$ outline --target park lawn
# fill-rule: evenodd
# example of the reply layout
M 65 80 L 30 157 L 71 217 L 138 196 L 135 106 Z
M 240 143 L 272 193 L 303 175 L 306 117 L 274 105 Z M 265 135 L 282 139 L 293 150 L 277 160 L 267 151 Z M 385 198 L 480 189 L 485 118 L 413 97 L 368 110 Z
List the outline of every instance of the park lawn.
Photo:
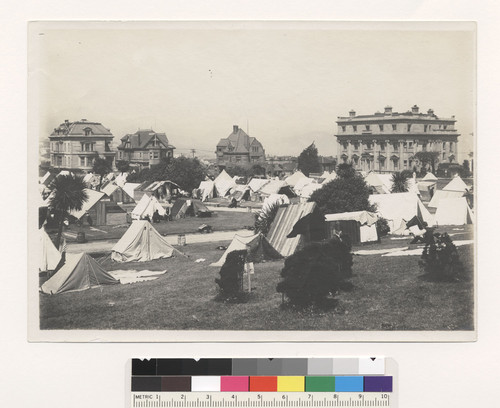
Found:
M 221 211 L 219 212 L 214 212 L 213 216 L 208 218 L 190 217 L 172 220 L 167 222 L 163 221 L 153 224 L 154 228 L 162 235 L 171 235 L 197 233 L 198 227 L 204 224 L 211 225 L 215 231 L 226 231 L 243 229 L 247 226 L 253 226 L 255 222 L 255 217 L 254 213 Z M 88 241 L 103 239 L 117 239 L 121 238 L 129 226 L 128 224 L 119 226 L 104 226 L 90 227 L 86 225 L 83 230 Z M 73 224 L 67 230 L 71 234 L 66 234 L 68 242 L 76 241 L 76 234 L 80 231 L 79 227 Z M 52 235 L 57 234 L 57 231 L 51 231 Z
M 473 278 L 452 283 L 429 282 L 423 279 L 418 264 L 419 256 L 383 257 L 379 255 L 354 256 L 352 283 L 354 287 L 351 291 L 337 294 L 335 307 L 322 311 L 304 310 L 298 311 L 282 306 L 281 294 L 276 292 L 276 285 L 279 281 L 283 260 L 256 264 L 252 284 L 253 290 L 246 304 L 227 304 L 215 301 L 217 286 L 214 281 L 220 268 L 207 266 L 223 254 L 214 243 L 187 245 L 181 249 L 190 258 L 178 257 L 142 263 L 117 264 L 107 260 L 102 264 L 107 269 L 136 269 L 167 270 L 166 274 L 153 281 L 124 285 L 117 285 L 51 296 L 40 295 L 40 329 L 137 329 L 160 330 L 392 330 L 473 330 Z M 473 272 L 473 245 L 460 246 L 460 254 L 470 278 Z M 384 240 L 383 245 L 405 246 L 406 242 Z M 205 258 L 205 262 L 195 263 L 199 258 Z M 378 249 L 379 245 L 372 245 L 369 249 Z

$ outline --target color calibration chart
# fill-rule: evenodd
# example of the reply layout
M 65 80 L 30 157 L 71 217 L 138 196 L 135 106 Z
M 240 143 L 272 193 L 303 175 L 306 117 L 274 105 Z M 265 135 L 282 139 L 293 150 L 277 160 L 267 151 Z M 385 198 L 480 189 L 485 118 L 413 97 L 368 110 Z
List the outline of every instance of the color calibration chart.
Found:
M 246 407 L 397 407 L 396 398 L 395 375 L 397 367 L 393 360 L 380 357 L 367 357 L 355 358 L 343 357 L 341 358 L 296 358 L 200 359 L 133 359 L 131 363 L 130 404 L 131 408 L 208 407 L 225 407 L 229 408 Z

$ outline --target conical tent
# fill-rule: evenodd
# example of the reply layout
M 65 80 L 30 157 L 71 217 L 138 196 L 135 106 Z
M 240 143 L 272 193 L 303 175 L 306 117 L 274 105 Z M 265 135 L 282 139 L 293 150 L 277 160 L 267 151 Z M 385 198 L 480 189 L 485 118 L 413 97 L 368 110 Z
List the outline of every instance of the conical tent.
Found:
M 215 266 L 220 267 L 224 264 L 229 253 L 239 250 L 247 250 L 247 262 L 252 262 L 257 263 L 266 260 L 270 260 L 282 258 L 282 257 L 272 246 L 262 233 L 258 233 L 250 236 L 245 236 L 235 235 L 231 243 L 220 259 L 216 262 L 211 264 L 210 266 Z
M 149 196 L 145 193 L 136 206 L 132 211 L 132 219 L 143 219 L 147 217 L 151 219 L 155 211 L 158 210 L 159 215 L 163 217 L 166 213 L 166 211 L 154 196 Z
M 429 172 L 422 178 L 421 182 L 422 181 L 437 181 L 438 179 L 433 173 Z
M 43 227 L 39 229 L 40 247 L 40 259 L 39 270 L 42 271 L 55 270 L 61 259 L 61 255 L 55 246 L 46 232 Z
M 102 285 L 116 284 L 120 283 L 109 274 L 91 257 L 85 253 L 78 254 L 67 254 L 66 261 L 62 268 L 41 286 L 41 292 L 48 294 L 56 294 L 65 292 L 85 290 L 95 286 Z
M 214 181 L 210 180 L 205 180 L 207 181 L 201 181 L 199 187 L 201 191 L 201 197 L 202 201 L 206 201 L 206 200 L 214 197 L 214 185 L 215 187 Z
M 148 221 L 139 220 L 135 220 L 122 237 L 115 245 L 112 249 L 111 259 L 118 262 L 126 262 L 137 261 L 142 262 L 162 258 L 168 258 L 173 255 L 174 249 L 156 230 Z
M 468 188 L 464 181 L 462 180 L 460 176 L 456 175 L 443 189 L 445 191 L 455 191 L 464 192 L 468 191 Z
M 217 177 L 214 181 L 215 186 L 218 196 L 222 197 L 226 196 L 230 189 L 236 186 L 236 182 L 229 175 L 225 170 L 222 170 L 222 171 Z
M 307 177 L 299 170 L 293 174 L 285 179 L 285 182 L 292 187 L 295 187 L 296 183 L 301 179 Z

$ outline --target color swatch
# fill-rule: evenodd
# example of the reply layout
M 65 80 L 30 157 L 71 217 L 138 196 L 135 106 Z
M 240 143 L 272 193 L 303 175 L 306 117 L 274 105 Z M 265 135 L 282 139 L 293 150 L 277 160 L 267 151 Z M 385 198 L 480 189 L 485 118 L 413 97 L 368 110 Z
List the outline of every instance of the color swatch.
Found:
M 277 358 L 279 359 L 154 359 L 147 360 L 133 359 L 131 388 L 133 392 L 393 392 L 393 376 L 385 376 L 385 362 L 383 358 L 355 358 L 309 359 L 302 358 L 290 359 Z

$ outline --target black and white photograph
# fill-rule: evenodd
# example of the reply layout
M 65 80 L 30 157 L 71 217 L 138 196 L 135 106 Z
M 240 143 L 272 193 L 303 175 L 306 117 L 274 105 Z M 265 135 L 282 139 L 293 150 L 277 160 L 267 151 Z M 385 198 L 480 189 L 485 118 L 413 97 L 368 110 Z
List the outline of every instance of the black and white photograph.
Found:
M 79 22 L 31 22 L 28 31 L 28 238 L 29 339 L 33 341 L 247 341 L 474 341 L 477 329 L 476 314 L 476 24 L 466 22 Z

